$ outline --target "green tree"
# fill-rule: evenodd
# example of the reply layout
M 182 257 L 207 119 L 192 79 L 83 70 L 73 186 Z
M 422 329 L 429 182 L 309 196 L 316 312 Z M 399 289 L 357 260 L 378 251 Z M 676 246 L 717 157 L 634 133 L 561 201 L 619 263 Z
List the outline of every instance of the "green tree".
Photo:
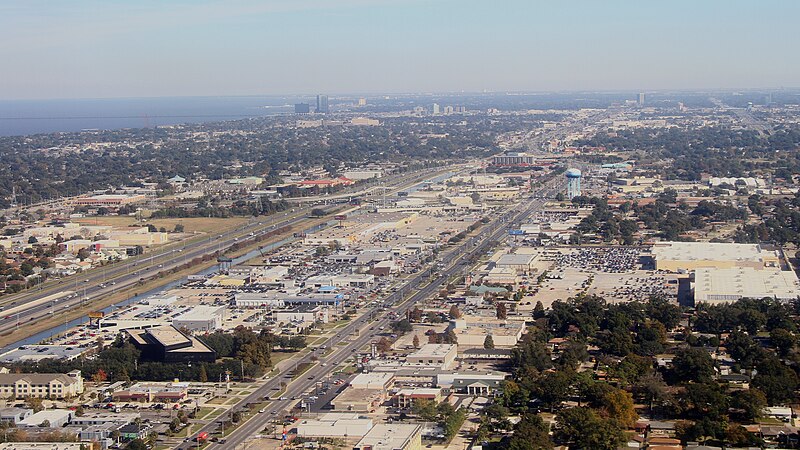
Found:
M 494 349 L 495 345 L 493 339 L 491 335 L 487 335 L 484 341 L 483 345 L 484 349 Z
M 611 420 L 602 418 L 590 408 L 582 407 L 574 407 L 565 409 L 559 412 L 556 417 L 557 428 L 554 434 L 558 442 L 570 443 L 570 448 L 589 450 L 616 450 L 624 444 L 625 436 L 619 426 Z
M 796 339 L 794 335 L 786 329 L 780 328 L 775 328 L 770 331 L 770 341 L 776 349 L 781 357 L 786 357 L 796 344 Z
M 129 442 L 127 446 L 125 448 L 128 450 L 148 450 L 147 446 L 143 440 L 138 438 Z
M 498 319 L 505 320 L 507 317 L 507 308 L 505 304 L 501 302 L 497 302 L 496 307 L 496 316 Z
M 512 436 L 508 444 L 508 450 L 549 450 L 553 448 L 553 444 L 549 436 L 548 426 L 539 415 L 525 414 L 515 428 Z
M 675 380 L 686 382 L 692 381 L 697 382 L 706 382 L 711 380 L 714 374 L 714 364 L 708 352 L 701 348 L 688 347 L 678 351 L 672 361 L 672 373 Z
M 434 421 L 438 415 L 435 402 L 431 400 L 425 399 L 417 399 L 413 404 L 412 408 L 412 412 L 421 419 L 425 421 Z

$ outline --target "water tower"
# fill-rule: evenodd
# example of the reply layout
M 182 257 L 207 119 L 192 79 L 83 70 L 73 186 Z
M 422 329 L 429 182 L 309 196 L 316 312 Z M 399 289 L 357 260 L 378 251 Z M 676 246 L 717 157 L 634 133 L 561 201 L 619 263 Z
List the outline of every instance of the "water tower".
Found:
M 581 195 L 581 177 L 582 175 L 580 170 L 572 168 L 566 171 L 567 185 L 567 198 L 570 200 L 576 197 Z

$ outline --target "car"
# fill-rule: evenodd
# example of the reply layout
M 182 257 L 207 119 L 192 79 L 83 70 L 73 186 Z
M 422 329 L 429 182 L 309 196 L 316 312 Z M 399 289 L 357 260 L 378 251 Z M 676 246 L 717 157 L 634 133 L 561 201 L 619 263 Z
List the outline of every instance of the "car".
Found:
M 263 408 L 258 411 L 260 413 L 265 413 L 266 411 L 267 410 Z

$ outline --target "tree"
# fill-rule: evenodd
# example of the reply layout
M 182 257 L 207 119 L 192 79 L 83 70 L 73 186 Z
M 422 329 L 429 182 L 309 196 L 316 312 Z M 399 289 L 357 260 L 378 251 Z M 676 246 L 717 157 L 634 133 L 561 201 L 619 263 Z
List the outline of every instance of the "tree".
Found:
M 239 411 L 234 411 L 231 415 L 231 420 L 233 423 L 237 423 L 241 422 L 242 417 L 242 413 Z
M 493 339 L 491 335 L 487 335 L 484 341 L 483 345 L 484 349 L 494 349 L 495 345 Z
M 88 258 L 91 254 L 90 250 L 87 248 L 82 248 L 78 251 L 77 256 L 80 260 L 81 261 L 83 261 Z
M 548 426 L 539 415 L 525 414 L 515 428 L 508 445 L 508 450 L 549 450 L 553 448 L 553 444 L 549 436 Z
M 501 302 L 497 302 L 496 307 L 496 316 L 498 319 L 505 320 L 507 317 L 507 308 L 505 304 Z
M 414 348 L 420 348 L 420 341 L 419 336 L 415 334 L 413 337 L 412 344 Z
M 443 334 L 442 339 L 442 343 L 451 344 L 458 344 L 458 340 L 456 335 L 454 331 L 451 329 L 449 329 Z
M 686 382 L 690 381 L 701 382 L 706 382 L 711 380 L 714 374 L 714 366 L 711 358 L 707 351 L 701 348 L 688 347 L 677 351 L 672 363 L 673 367 L 672 372 L 674 379 Z
M 554 408 L 567 399 L 570 393 L 572 379 L 570 375 L 563 371 L 557 371 L 553 372 L 547 372 L 535 382 L 535 393 L 544 404 L 552 410 Z
M 182 427 L 182 423 L 180 419 L 176 417 L 177 418 L 173 418 L 169 425 L 169 429 L 171 433 L 175 433 Z
M 539 319 L 545 317 L 545 311 L 543 305 L 541 301 L 537 301 L 537 302 L 533 310 L 533 318 L 535 319 Z
M 133 440 L 126 446 L 126 450 L 148 450 L 147 446 L 143 440 L 138 438 Z
M 326 213 L 324 209 L 318 208 L 314 208 L 313 210 L 312 208 L 311 215 L 314 217 L 322 217 L 326 215 Z
M 105 371 L 101 368 L 100 367 L 95 374 L 93 374 L 91 378 L 94 383 L 100 383 L 105 382 L 108 378 L 108 377 Z
M 435 403 L 431 400 L 425 399 L 417 399 L 412 406 L 412 412 L 421 419 L 425 421 L 434 421 L 438 414 Z
M 758 389 L 754 388 L 746 389 L 733 392 L 731 401 L 732 407 L 741 410 L 744 419 L 751 422 L 762 416 L 764 408 L 768 406 L 766 395 Z
M 611 420 L 602 418 L 590 408 L 582 407 L 575 407 L 562 410 L 556 416 L 557 426 L 555 436 L 559 441 L 572 444 L 569 448 L 600 450 L 615 450 L 621 447 L 625 441 L 625 436 L 619 426 Z
M 412 331 L 413 328 L 410 322 L 406 319 L 399 320 L 401 321 L 392 322 L 391 327 L 395 332 L 401 335 Z
M 633 428 L 638 418 L 638 414 L 635 412 L 633 399 L 631 394 L 621 389 L 614 389 L 604 395 L 601 401 L 602 407 L 606 417 L 617 422 L 621 428 Z
M 178 233 L 183 233 L 185 228 L 184 229 L 184 225 L 180 223 L 176 224 L 175 225 L 173 231 L 173 232 Z
M 25 403 L 28 408 L 33 410 L 35 413 L 44 410 L 42 399 L 37 397 L 29 397 L 25 399 Z
M 451 305 L 451 306 L 449 310 L 449 317 L 452 319 L 457 319 L 461 317 L 461 313 L 456 305 Z
M 392 346 L 392 342 L 388 339 L 385 337 L 381 337 L 381 339 L 377 342 L 376 347 L 379 352 L 383 353 L 387 353 L 391 350 Z
M 780 328 L 776 328 L 770 331 L 770 340 L 773 345 L 777 349 L 778 353 L 781 357 L 786 357 L 795 345 L 796 339 L 794 335 L 786 329 Z
M 198 377 L 200 382 L 208 382 L 208 377 L 207 373 L 206 366 L 205 364 L 202 364 L 200 368 L 199 376 Z

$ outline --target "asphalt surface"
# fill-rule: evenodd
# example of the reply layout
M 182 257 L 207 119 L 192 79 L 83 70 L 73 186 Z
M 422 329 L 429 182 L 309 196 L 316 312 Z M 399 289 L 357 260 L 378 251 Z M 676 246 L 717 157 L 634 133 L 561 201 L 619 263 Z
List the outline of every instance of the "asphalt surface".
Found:
M 225 442 L 209 443 L 209 449 L 232 450 L 251 436 L 259 433 L 270 423 L 283 417 L 297 401 L 290 397 L 298 397 L 315 386 L 316 382 L 322 380 L 360 349 L 377 339 L 382 330 L 390 325 L 389 315 L 393 312 L 402 318 L 409 307 L 430 297 L 453 276 L 462 273 L 465 268 L 471 265 L 473 259 L 489 250 L 505 236 L 510 226 L 528 217 L 546 202 L 542 198 L 552 197 L 560 188 L 559 177 L 546 189 L 539 192 L 535 199 L 527 200 L 527 206 L 506 212 L 484 226 L 479 236 L 464 240 L 461 244 L 441 253 L 438 261 L 449 262 L 446 267 L 437 272 L 430 269 L 421 272 L 407 282 L 406 286 L 387 296 L 375 307 L 341 329 L 323 345 L 333 350 L 331 354 L 313 362 L 314 351 L 296 362 L 314 364 L 302 376 L 289 383 L 282 395 L 285 400 L 275 400 L 267 407 L 265 412 L 256 414 L 224 438 Z M 235 405 L 231 410 L 243 411 L 248 404 L 261 402 L 268 397 L 288 379 L 284 377 L 293 370 L 293 365 L 264 383 L 258 389 Z M 202 432 L 213 433 L 219 429 L 219 423 L 215 421 L 201 428 L 194 436 Z M 190 440 L 177 445 L 176 449 L 189 450 L 197 445 L 196 441 Z M 379 316 L 382 305 L 390 303 L 395 305 Z M 403 296 L 410 288 L 419 289 L 404 300 Z M 345 339 L 353 336 L 357 328 L 360 334 L 349 342 Z M 370 322 L 372 316 L 379 317 Z

